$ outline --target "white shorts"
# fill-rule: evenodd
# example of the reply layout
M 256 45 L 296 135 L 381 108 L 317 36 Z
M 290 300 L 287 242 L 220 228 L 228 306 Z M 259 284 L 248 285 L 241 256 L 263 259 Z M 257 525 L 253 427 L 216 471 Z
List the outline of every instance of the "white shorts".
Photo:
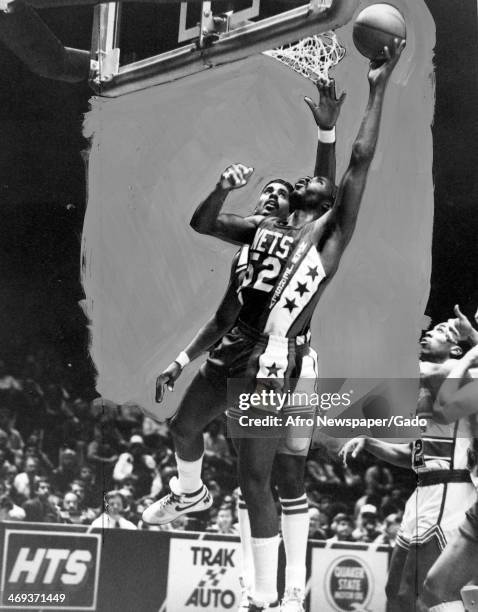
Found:
M 316 390 L 318 371 L 318 365 L 317 353 L 309 346 L 302 356 L 300 377 L 292 377 L 295 384 L 282 409 L 281 413 L 274 416 L 280 416 L 281 424 L 279 429 L 273 429 L 273 434 L 267 424 L 260 425 L 256 428 L 245 428 L 240 425 L 240 419 L 244 413 L 237 407 L 227 409 L 228 423 L 228 432 L 231 437 L 241 438 L 247 432 L 254 431 L 254 437 L 261 437 L 262 431 L 265 437 L 279 437 L 277 453 L 304 456 L 308 454 L 313 432 L 315 428 L 316 405 L 307 401 Z
M 407 502 L 401 526 L 397 538 L 397 544 L 406 549 L 415 544 L 423 544 L 436 537 L 441 548 L 444 548 L 451 538 L 458 533 L 458 528 L 465 518 L 465 512 L 472 504 L 476 498 L 476 490 L 471 483 L 449 483 L 417 487 Z

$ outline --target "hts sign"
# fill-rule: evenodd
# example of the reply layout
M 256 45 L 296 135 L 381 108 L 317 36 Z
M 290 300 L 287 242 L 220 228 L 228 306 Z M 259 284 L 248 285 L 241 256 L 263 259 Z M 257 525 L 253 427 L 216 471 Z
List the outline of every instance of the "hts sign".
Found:
M 14 530 L 7 529 L 5 533 L 4 553 L 5 565 L 2 569 L 0 591 L 1 595 L 0 606 L 11 608 L 13 599 L 8 597 L 20 593 L 65 594 L 62 607 L 74 607 L 79 610 L 94 610 L 96 603 L 97 581 L 99 570 L 99 550 L 100 536 L 67 533 Z M 49 606 L 42 603 L 42 608 L 54 609 L 57 605 L 52 599 Z M 20 607 L 26 607 L 23 602 Z
M 28 547 L 22 547 L 19 551 L 10 575 L 7 579 L 8 583 L 25 584 L 41 584 L 45 585 L 58 584 L 80 586 L 84 581 L 92 565 L 93 555 L 89 550 L 74 550 L 54 548 L 40 548 L 33 550 Z

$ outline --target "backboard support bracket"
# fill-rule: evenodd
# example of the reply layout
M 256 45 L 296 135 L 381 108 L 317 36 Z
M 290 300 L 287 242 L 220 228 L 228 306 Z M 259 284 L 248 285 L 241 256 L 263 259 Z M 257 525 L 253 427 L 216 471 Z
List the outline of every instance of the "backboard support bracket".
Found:
M 251 7 L 236 12 L 230 11 L 218 14 L 213 14 L 211 1 L 202 1 L 201 21 L 193 27 L 187 27 L 188 2 L 182 2 L 180 9 L 180 19 L 178 37 L 178 42 L 187 42 L 193 40 L 197 40 L 199 49 L 204 47 L 202 38 L 211 34 L 223 34 L 248 21 L 258 16 L 260 9 L 260 0 L 253 0 Z
M 98 86 L 101 83 L 107 83 L 112 81 L 119 72 L 120 62 L 120 49 L 118 44 L 120 19 L 121 13 L 121 4 L 112 2 L 97 5 L 94 10 L 93 31 L 91 51 L 92 61 L 92 70 L 90 74 L 90 81 Z
M 236 13 L 213 15 L 210 1 L 202 2 L 200 22 L 196 26 L 187 28 L 187 2 L 181 3 L 179 42 L 187 43 L 167 52 L 118 67 L 119 52 L 117 44 L 120 6 L 113 3 L 103 4 L 95 9 L 97 40 L 92 45 L 93 57 L 97 58 L 99 67 L 98 76 L 89 82 L 98 95 L 114 97 L 177 80 L 190 75 L 243 59 L 281 45 L 295 42 L 302 38 L 341 27 L 351 20 L 361 0 L 313 0 L 293 9 L 256 21 L 249 21 L 259 7 L 260 0 L 253 0 L 252 7 Z

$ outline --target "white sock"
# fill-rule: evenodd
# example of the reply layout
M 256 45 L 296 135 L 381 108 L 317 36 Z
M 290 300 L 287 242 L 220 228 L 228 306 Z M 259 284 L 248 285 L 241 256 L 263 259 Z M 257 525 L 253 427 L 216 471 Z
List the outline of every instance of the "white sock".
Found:
M 439 604 L 430 608 L 429 607 L 429 612 L 465 612 L 464 604 L 460 601 L 454 601 L 452 602 L 447 602 Z
M 240 537 L 241 551 L 241 575 L 244 582 L 248 588 L 252 588 L 254 577 L 254 567 L 251 542 L 251 533 L 249 516 L 247 507 L 240 491 L 239 493 L 238 506 L 237 511 Z
M 203 458 L 203 454 L 198 460 L 192 461 L 186 461 L 182 459 L 176 454 L 176 460 L 178 471 L 178 483 L 180 492 L 185 493 L 192 493 L 198 491 L 202 486 L 201 474 Z
M 282 510 L 281 522 L 282 524 L 282 534 L 286 557 L 285 590 L 297 588 L 305 592 L 306 578 L 306 557 L 309 525 L 308 502 L 305 494 L 300 497 L 295 499 L 286 499 L 280 498 Z
M 258 603 L 274 603 L 278 598 L 277 587 L 278 555 L 279 543 L 279 535 L 268 538 L 257 538 L 251 537 L 251 543 L 254 566 L 254 577 L 253 600 Z

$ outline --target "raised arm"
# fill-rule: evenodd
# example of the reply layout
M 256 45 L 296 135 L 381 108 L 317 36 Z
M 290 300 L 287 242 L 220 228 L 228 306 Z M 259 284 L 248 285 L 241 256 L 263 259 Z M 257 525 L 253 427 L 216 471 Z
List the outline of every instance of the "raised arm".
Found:
M 314 102 L 311 98 L 307 97 L 304 98 L 312 113 L 318 129 L 318 137 L 317 152 L 314 172 L 314 176 L 323 176 L 335 183 L 336 175 L 335 127 L 341 108 L 346 96 L 344 92 L 337 100 L 334 79 L 327 82 L 324 80 L 317 81 L 317 88 L 319 95 L 319 99 L 318 103 Z
M 441 386 L 434 407 L 434 412 L 442 417 L 445 422 L 449 423 L 470 415 L 478 413 L 478 381 L 466 382 L 470 380 L 469 373 L 470 368 L 475 367 L 478 362 L 478 346 L 474 346 L 471 350 L 466 353 L 462 358 L 458 360 Z
M 251 244 L 257 227 L 263 217 L 259 216 L 242 217 L 238 215 L 221 212 L 225 199 L 231 190 L 238 189 L 246 185 L 254 169 L 241 164 L 232 164 L 222 173 L 220 179 L 215 188 L 210 194 L 198 207 L 191 218 L 190 225 L 198 233 L 210 235 L 235 244 Z
M 356 139 L 353 145 L 349 165 L 340 183 L 336 199 L 328 221 L 329 225 L 333 230 L 329 233 L 322 250 L 322 256 L 332 268 L 337 264 L 340 257 L 351 238 L 356 225 L 357 218 L 371 163 L 375 153 L 378 136 L 385 90 L 391 74 L 399 59 L 406 42 L 395 39 L 393 46 L 384 48 L 386 60 L 380 63 L 371 61 L 368 77 L 370 89 L 368 102 L 363 120 Z
M 156 381 L 156 402 L 161 402 L 164 397 L 165 389 L 173 390 L 175 381 L 179 378 L 185 366 L 211 348 L 229 331 L 236 321 L 241 306 L 237 293 L 237 281 L 236 268 L 239 254 L 238 252 L 233 261 L 229 283 L 225 294 L 217 310 L 207 322 L 202 326 L 193 339 L 171 364 L 159 375 Z

